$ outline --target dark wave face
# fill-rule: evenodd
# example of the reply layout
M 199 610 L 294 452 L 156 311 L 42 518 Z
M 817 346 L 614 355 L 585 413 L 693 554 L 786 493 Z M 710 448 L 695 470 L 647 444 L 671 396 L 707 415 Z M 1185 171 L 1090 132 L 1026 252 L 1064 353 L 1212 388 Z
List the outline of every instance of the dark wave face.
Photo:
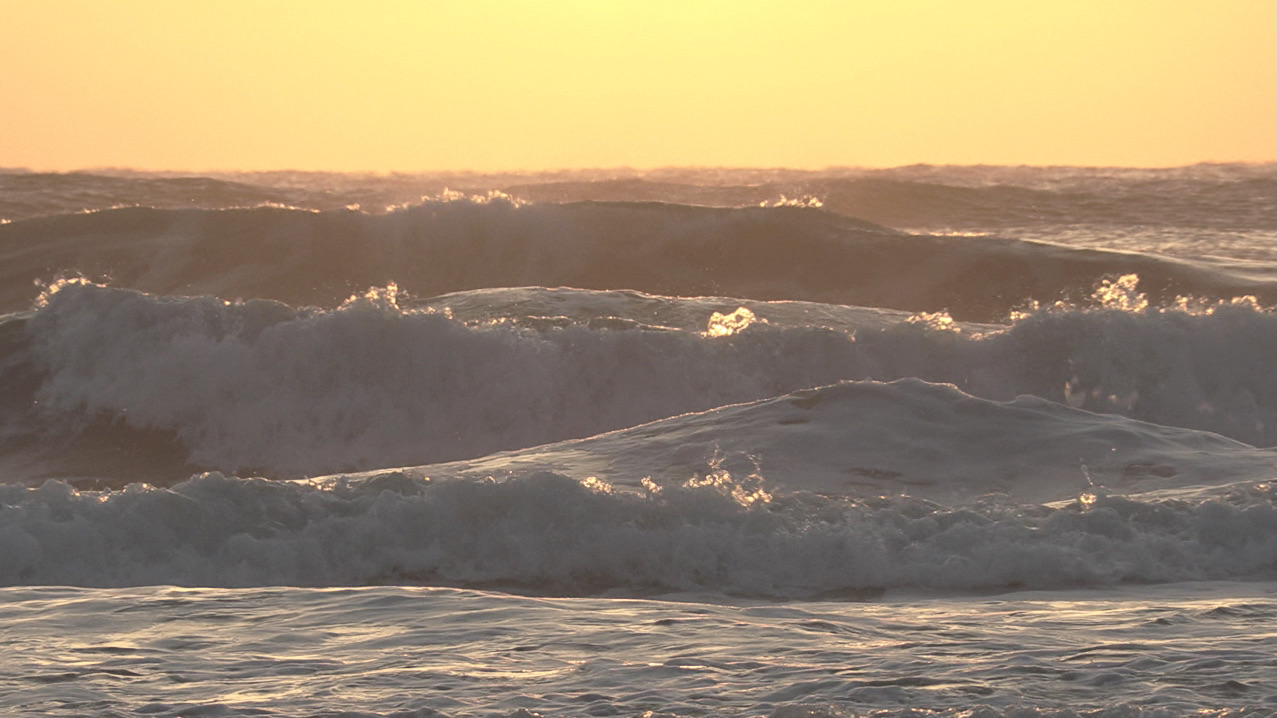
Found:
M 503 187 L 506 193 L 540 202 L 601 201 L 663 201 L 718 206 L 745 206 L 777 202 L 781 196 L 796 201 L 816 201 L 827 210 L 896 228 L 969 230 L 983 232 L 1077 225 L 1115 229 L 1140 227 L 1209 228 L 1228 231 L 1270 231 L 1277 211 L 1277 175 L 1270 166 L 1221 165 L 1165 170 L 1080 171 L 1074 168 L 941 168 L 924 166 L 860 172 L 841 176 L 775 178 L 755 184 L 692 184 L 688 180 L 627 178 L 604 181 L 541 182 Z
M 729 296 L 761 300 L 798 300 L 927 312 L 947 311 L 961 321 L 1000 321 L 1025 304 L 1084 299 L 1103 279 L 1137 273 L 1142 291 L 1160 305 L 1182 296 L 1221 300 L 1250 294 L 1265 306 L 1277 300 L 1271 267 L 1242 263 L 1226 266 L 1157 256 L 1073 248 L 1011 239 L 906 234 L 816 209 L 795 207 L 709 208 L 650 203 L 584 203 L 561 205 L 520 205 L 506 200 L 433 202 L 383 215 L 279 209 L 191 210 L 122 209 L 22 221 L 0 226 L 0 307 L 12 311 L 29 307 L 37 282 L 67 271 L 156 294 L 210 294 L 230 299 L 273 298 L 294 305 L 334 306 L 362 289 L 396 283 L 402 291 L 421 297 L 488 287 L 563 286 L 592 289 L 627 289 L 672 296 Z
M 155 175 L 130 172 L 50 174 L 0 171 L 0 220 L 126 207 L 225 209 L 275 205 L 323 211 L 357 207 L 373 214 L 412 204 L 450 189 L 473 195 L 495 191 L 540 204 L 591 201 L 634 201 L 722 207 L 819 202 L 825 209 L 898 229 L 951 229 L 981 232 L 1019 230 L 1019 234 L 1071 226 L 1108 229 L 1109 237 L 1138 228 L 1211 229 L 1227 232 L 1271 232 L 1277 211 L 1277 173 L 1272 165 L 1206 164 L 1188 167 L 1159 169 L 970 166 L 962 167 L 920 165 L 880 170 L 845 169 L 811 172 L 788 170 L 726 170 L 580 171 L 534 174 L 341 175 L 297 172 L 233 173 L 210 176 Z
M 438 194 L 448 186 L 444 180 L 426 178 L 384 178 L 285 172 L 211 176 L 186 176 L 131 172 L 101 173 L 47 173 L 0 171 L 0 221 L 129 207 L 143 207 L 161 209 L 217 209 L 274 206 L 327 210 L 341 209 L 362 204 L 373 210 L 418 201 L 423 197 Z

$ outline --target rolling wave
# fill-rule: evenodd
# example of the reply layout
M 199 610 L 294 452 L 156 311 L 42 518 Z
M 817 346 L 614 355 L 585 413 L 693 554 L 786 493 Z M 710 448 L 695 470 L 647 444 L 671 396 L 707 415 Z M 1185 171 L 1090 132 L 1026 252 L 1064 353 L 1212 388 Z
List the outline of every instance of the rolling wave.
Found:
M 1066 506 L 1025 509 L 996 504 L 952 509 L 904 496 L 852 503 L 808 494 L 771 496 L 721 475 L 632 494 L 550 473 L 534 473 L 502 482 L 480 480 L 428 481 L 391 474 L 327 487 L 203 474 L 164 490 L 137 485 L 111 493 L 76 491 L 58 481 L 34 489 L 0 484 L 0 585 L 353 586 L 386 583 L 466 586 L 555 595 L 628 595 L 702 591 L 771 598 L 849 598 L 898 587 L 946 589 L 1071 588 L 1133 582 L 1271 578 L 1277 570 L 1277 519 L 1270 485 L 1251 486 L 1228 499 L 1148 501 L 1089 495 Z
M 1277 301 L 1271 266 L 1261 262 L 1208 263 L 1143 254 L 1084 249 L 1010 239 L 905 234 L 818 209 L 785 206 L 726 209 L 650 203 L 595 203 L 530 205 L 499 199 L 434 201 L 386 214 L 372 215 L 354 211 L 318 212 L 268 207 L 228 210 L 166 210 L 134 208 L 32 219 L 0 225 L 0 310 L 27 309 L 36 294 L 32 284 L 71 272 L 155 294 L 209 294 L 231 299 L 273 298 L 294 305 L 334 306 L 365 287 L 391 284 L 419 297 L 490 287 L 565 286 L 589 289 L 626 289 L 682 297 L 714 295 L 763 300 L 798 300 L 926 312 L 946 311 L 961 321 L 1000 321 L 1025 304 L 1084 298 L 1105 278 L 1137 273 L 1141 289 L 1154 304 L 1168 304 L 1181 295 L 1221 300 L 1249 294 L 1268 307 Z
M 7 465 L 71 466 L 78 446 L 91 456 L 105 445 L 134 446 L 179 466 L 293 476 L 457 460 L 620 429 L 661 418 L 848 380 L 891 380 L 909 377 L 952 384 L 968 394 L 1004 402 L 1027 394 L 1070 407 L 1220 434 L 1257 446 L 1277 445 L 1277 379 L 1268 367 L 1277 351 L 1277 315 L 1247 303 L 1221 304 L 1197 311 L 1153 308 L 1041 309 L 1003 327 L 954 323 L 944 316 L 895 314 L 863 309 L 811 322 L 802 304 L 754 302 L 732 314 L 711 313 L 698 328 L 645 323 L 626 318 L 670 319 L 651 312 L 654 304 L 679 307 L 688 301 L 612 292 L 521 290 L 524 321 L 496 318 L 468 322 L 445 308 L 403 309 L 388 289 L 352 299 L 336 309 L 294 308 L 274 301 L 163 297 L 72 281 L 50 289 L 38 310 L 0 323 L 4 393 L 0 429 Z M 588 318 L 544 318 L 571 303 L 595 308 Z M 99 460 L 96 476 L 111 476 L 110 462 Z
M 231 173 L 197 176 L 133 172 L 64 174 L 0 171 L 0 221 L 126 207 L 228 209 L 272 204 L 312 210 L 337 210 L 353 206 L 376 213 L 413 204 L 451 189 L 480 195 L 495 191 L 534 202 L 643 201 L 722 207 L 742 207 L 784 203 L 786 198 L 814 200 L 829 210 L 897 228 L 960 228 L 982 231 L 1077 225 L 1115 229 L 1140 227 L 1206 228 L 1237 232 L 1260 230 L 1271 234 L 1277 206 L 1277 180 L 1271 164 L 1204 164 L 1186 167 L 1155 169 L 1052 167 L 944 166 L 919 165 L 877 170 L 844 168 L 820 171 L 671 168 L 642 172 L 627 170 L 482 175 L 469 173 L 383 176 L 293 172 Z

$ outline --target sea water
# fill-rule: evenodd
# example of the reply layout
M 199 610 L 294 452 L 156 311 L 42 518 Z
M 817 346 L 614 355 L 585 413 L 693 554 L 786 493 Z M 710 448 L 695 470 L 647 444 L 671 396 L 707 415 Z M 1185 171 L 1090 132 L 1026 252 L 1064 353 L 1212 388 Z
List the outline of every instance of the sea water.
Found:
M 920 166 L 887 170 L 679 170 L 499 175 L 0 173 L 0 709 L 5 715 L 216 716 L 860 716 L 1268 716 L 1277 711 L 1277 173 L 1272 165 L 1206 165 L 1158 170 Z

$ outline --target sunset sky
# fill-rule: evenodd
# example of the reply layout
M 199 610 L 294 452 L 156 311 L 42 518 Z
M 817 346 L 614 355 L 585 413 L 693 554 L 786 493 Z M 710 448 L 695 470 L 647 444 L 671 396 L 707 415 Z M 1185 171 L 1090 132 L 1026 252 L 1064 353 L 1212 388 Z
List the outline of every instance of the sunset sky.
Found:
M 326 0 L 0 0 L 0 167 L 64 170 L 105 167 L 178 170 L 285 169 L 359 171 L 505 170 L 632 166 L 888 166 L 916 163 L 1060 164 L 1163 166 L 1208 161 L 1272 161 L 1277 155 L 1277 6 L 1272 0 L 793 0 L 499 0 L 330 2 Z

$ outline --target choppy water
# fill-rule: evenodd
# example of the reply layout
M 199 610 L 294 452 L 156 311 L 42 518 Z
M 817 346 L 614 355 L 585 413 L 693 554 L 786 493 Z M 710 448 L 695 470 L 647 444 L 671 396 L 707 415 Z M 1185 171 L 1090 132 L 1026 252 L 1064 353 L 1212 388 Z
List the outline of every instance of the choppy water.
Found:
M 931 167 L 817 173 L 682 170 L 513 176 L 0 174 L 0 374 L 0 706 L 13 715 L 824 715 L 1274 715 L 1277 597 L 1277 314 L 1277 173 L 1272 166 L 1209 165 L 1163 170 Z

